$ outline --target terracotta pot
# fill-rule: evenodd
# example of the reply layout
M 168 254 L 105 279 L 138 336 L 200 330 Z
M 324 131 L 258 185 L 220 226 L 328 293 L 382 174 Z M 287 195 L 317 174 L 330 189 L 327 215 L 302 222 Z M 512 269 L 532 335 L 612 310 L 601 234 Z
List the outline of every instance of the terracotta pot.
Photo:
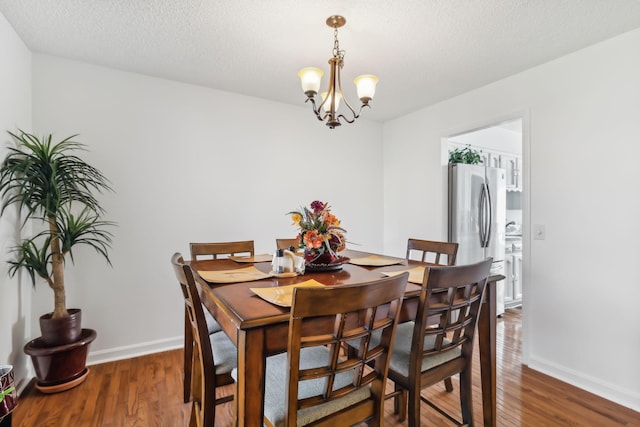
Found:
M 17 391 L 15 385 L 13 367 L 10 365 L 0 366 L 0 420 L 2 420 L 5 416 L 9 414 L 14 410 L 18 403 Z
M 82 331 L 81 324 L 81 309 L 68 309 L 69 317 L 56 319 L 52 319 L 52 313 L 46 314 L 40 317 L 41 341 L 44 344 L 51 347 L 55 346 L 59 346 L 76 342 L 80 339 Z
M 31 356 L 38 380 L 36 386 L 41 392 L 50 393 L 67 390 L 81 383 L 87 376 L 86 361 L 90 343 L 94 341 L 97 335 L 96 331 L 91 329 L 82 329 L 81 338 L 74 343 L 51 347 L 44 343 L 41 337 L 28 342 L 24 347 L 25 353 Z

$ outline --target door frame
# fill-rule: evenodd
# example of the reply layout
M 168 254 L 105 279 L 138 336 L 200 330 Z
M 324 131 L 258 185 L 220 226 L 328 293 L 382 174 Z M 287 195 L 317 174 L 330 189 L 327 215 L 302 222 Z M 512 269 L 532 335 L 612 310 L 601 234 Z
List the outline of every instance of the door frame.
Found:
M 530 123 L 530 108 L 523 108 L 502 115 L 490 117 L 471 123 L 462 124 L 445 132 L 441 137 L 441 162 L 445 170 L 448 163 L 448 148 L 449 138 L 495 126 L 501 123 L 518 119 L 522 119 L 522 163 L 521 167 L 522 187 L 522 257 L 523 262 L 522 283 L 523 300 L 522 309 L 522 363 L 528 366 L 530 353 L 530 326 L 533 321 L 530 312 L 526 308 L 526 304 L 530 299 L 529 293 L 530 283 L 531 249 L 531 201 L 530 180 L 532 167 L 531 154 Z M 444 191 L 445 197 L 448 192 Z M 443 203 L 448 204 L 445 199 Z

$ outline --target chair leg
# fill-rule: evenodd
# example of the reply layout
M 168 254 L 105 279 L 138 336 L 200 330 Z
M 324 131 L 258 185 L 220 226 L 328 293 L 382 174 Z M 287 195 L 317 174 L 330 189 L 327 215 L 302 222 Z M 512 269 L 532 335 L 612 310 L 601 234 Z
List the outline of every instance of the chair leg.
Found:
M 449 377 L 444 380 L 444 382 L 445 388 L 447 392 L 453 392 L 453 387 L 451 377 Z
M 470 367 L 468 367 L 460 372 L 460 399 L 463 424 L 473 427 L 473 414 L 472 391 L 472 375 Z
M 420 394 L 421 389 L 417 386 L 417 390 L 410 390 L 408 394 L 408 427 L 420 427 L 420 407 L 421 403 Z
M 184 365 L 183 369 L 184 373 L 183 379 L 184 395 L 184 403 L 188 403 L 191 399 L 191 384 L 193 364 L 193 337 L 187 310 L 185 307 L 185 315 L 184 348 Z
M 394 383 L 394 392 L 400 392 L 394 396 L 394 414 L 398 414 L 398 421 L 402 422 L 406 419 L 407 411 L 407 390 L 401 387 Z

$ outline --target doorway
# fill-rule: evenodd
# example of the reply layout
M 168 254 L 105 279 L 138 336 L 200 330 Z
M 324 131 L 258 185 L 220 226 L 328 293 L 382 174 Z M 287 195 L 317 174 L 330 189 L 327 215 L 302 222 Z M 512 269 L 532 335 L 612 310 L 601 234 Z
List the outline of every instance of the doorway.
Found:
M 515 118 L 460 133 L 447 137 L 447 153 L 455 149 L 463 149 L 468 148 L 478 153 L 483 165 L 504 169 L 506 180 L 506 203 L 505 222 L 503 226 L 505 246 L 504 253 L 504 287 L 498 291 L 498 307 L 504 306 L 505 310 L 521 309 L 523 302 L 524 263 L 523 252 L 523 239 L 524 221 L 528 216 L 525 211 L 523 192 L 524 188 L 523 183 L 523 118 Z

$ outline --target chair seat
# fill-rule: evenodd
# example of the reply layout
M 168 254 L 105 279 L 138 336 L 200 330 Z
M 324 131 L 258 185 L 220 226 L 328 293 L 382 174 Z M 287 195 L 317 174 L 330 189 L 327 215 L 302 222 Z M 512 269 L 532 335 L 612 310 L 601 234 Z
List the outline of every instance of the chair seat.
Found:
M 285 394 L 288 388 L 287 375 L 288 364 L 287 359 L 287 352 L 266 359 L 264 415 L 274 426 L 279 427 L 284 425 L 286 407 Z M 368 399 L 371 394 L 369 386 L 359 390 L 346 396 L 321 405 L 303 409 L 298 412 L 297 426 L 303 426 L 364 400 Z M 305 369 L 327 365 L 329 354 L 327 349 L 320 347 L 312 347 L 301 349 L 301 368 Z M 310 397 L 323 392 L 326 379 L 323 378 L 301 382 L 299 390 L 299 399 Z M 338 389 L 352 383 L 352 373 L 349 371 L 336 376 L 333 390 Z M 235 369 L 231 375 L 237 383 L 237 373 Z
M 202 306 L 206 323 L 207 327 L 208 333 L 211 334 L 218 332 L 222 330 L 220 326 L 213 316 L 203 304 Z
M 397 327 L 390 363 L 390 370 L 405 377 L 409 377 L 409 362 L 412 344 L 415 322 L 411 321 L 400 324 Z M 422 362 L 421 371 L 424 372 L 435 367 L 461 356 L 461 351 L 459 347 L 455 347 L 450 351 L 432 356 L 434 357 L 423 358 Z M 435 337 L 429 335 L 425 340 L 423 350 L 434 349 Z M 372 334 L 372 344 L 377 345 L 380 339 L 380 334 Z M 450 340 L 444 339 L 444 344 L 450 344 Z
M 209 336 L 210 341 L 213 352 L 215 364 L 215 371 L 216 375 L 225 374 L 230 374 L 232 370 L 237 367 L 237 351 L 234 344 L 224 332 L 217 332 L 210 335 Z

